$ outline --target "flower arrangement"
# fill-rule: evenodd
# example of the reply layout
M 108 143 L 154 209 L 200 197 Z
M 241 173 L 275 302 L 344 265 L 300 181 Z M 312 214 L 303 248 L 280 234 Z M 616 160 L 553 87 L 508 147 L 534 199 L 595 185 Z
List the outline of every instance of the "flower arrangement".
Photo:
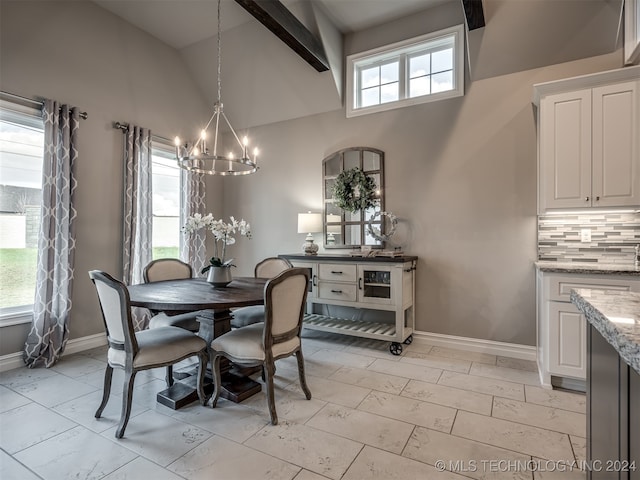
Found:
M 331 192 L 336 205 L 340 208 L 346 211 L 353 212 L 360 210 L 365 210 L 376 205 L 377 197 L 375 180 L 358 167 L 343 171 L 337 176 Z
M 213 233 L 214 239 L 214 256 L 210 259 L 209 264 L 202 269 L 201 273 L 205 273 L 212 267 L 231 267 L 233 259 L 226 260 L 226 249 L 227 245 L 233 245 L 236 240 L 232 235 L 237 233 L 250 239 L 251 237 L 250 224 L 243 219 L 239 221 L 232 216 L 230 218 L 230 222 L 224 222 L 222 219 L 216 220 L 211 213 L 204 216 L 198 213 L 188 217 L 182 231 L 187 234 L 191 234 L 203 228 L 205 228 Z

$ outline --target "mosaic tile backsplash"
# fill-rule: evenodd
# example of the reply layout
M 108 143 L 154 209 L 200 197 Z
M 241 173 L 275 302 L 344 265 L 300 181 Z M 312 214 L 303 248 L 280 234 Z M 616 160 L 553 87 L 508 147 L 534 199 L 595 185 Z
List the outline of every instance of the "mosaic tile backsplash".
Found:
M 634 265 L 635 246 L 640 243 L 640 211 L 623 213 L 585 213 L 542 215 L 538 216 L 538 260 L 544 260 L 564 262 L 591 262 Z M 585 243 L 581 242 L 581 233 L 583 229 L 591 229 L 591 242 Z

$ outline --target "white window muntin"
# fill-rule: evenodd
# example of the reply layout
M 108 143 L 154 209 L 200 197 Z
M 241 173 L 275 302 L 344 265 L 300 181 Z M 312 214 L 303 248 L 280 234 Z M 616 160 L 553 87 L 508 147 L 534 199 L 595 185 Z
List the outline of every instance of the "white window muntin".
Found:
M 346 116 L 350 117 L 398 108 L 406 106 L 464 95 L 464 86 L 463 25 L 459 25 L 443 30 L 353 55 L 347 56 L 347 89 Z M 409 67 L 409 59 L 427 53 L 432 54 L 453 47 L 453 69 L 452 73 L 453 89 L 414 97 L 408 97 Z M 360 72 L 364 69 L 389 63 L 393 61 L 400 61 L 399 82 L 399 97 L 397 101 L 362 107 L 362 91 L 360 84 Z

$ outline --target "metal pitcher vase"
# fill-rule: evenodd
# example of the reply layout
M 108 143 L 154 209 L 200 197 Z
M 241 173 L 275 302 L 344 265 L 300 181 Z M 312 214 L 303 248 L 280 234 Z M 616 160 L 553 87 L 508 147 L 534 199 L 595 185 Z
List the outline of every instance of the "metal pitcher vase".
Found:
M 220 288 L 225 287 L 232 281 L 231 268 L 230 266 L 226 266 L 220 267 L 211 266 L 208 271 L 207 282 L 211 283 L 213 287 Z

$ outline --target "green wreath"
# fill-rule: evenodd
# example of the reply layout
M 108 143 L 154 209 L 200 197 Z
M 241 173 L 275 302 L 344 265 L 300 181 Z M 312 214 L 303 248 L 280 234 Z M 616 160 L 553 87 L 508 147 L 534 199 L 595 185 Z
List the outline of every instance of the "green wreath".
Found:
M 349 170 L 342 171 L 337 177 L 332 189 L 332 196 L 337 206 L 346 211 L 353 212 L 360 210 L 365 210 L 376 205 L 376 184 L 375 180 L 360 169 L 356 167 Z

